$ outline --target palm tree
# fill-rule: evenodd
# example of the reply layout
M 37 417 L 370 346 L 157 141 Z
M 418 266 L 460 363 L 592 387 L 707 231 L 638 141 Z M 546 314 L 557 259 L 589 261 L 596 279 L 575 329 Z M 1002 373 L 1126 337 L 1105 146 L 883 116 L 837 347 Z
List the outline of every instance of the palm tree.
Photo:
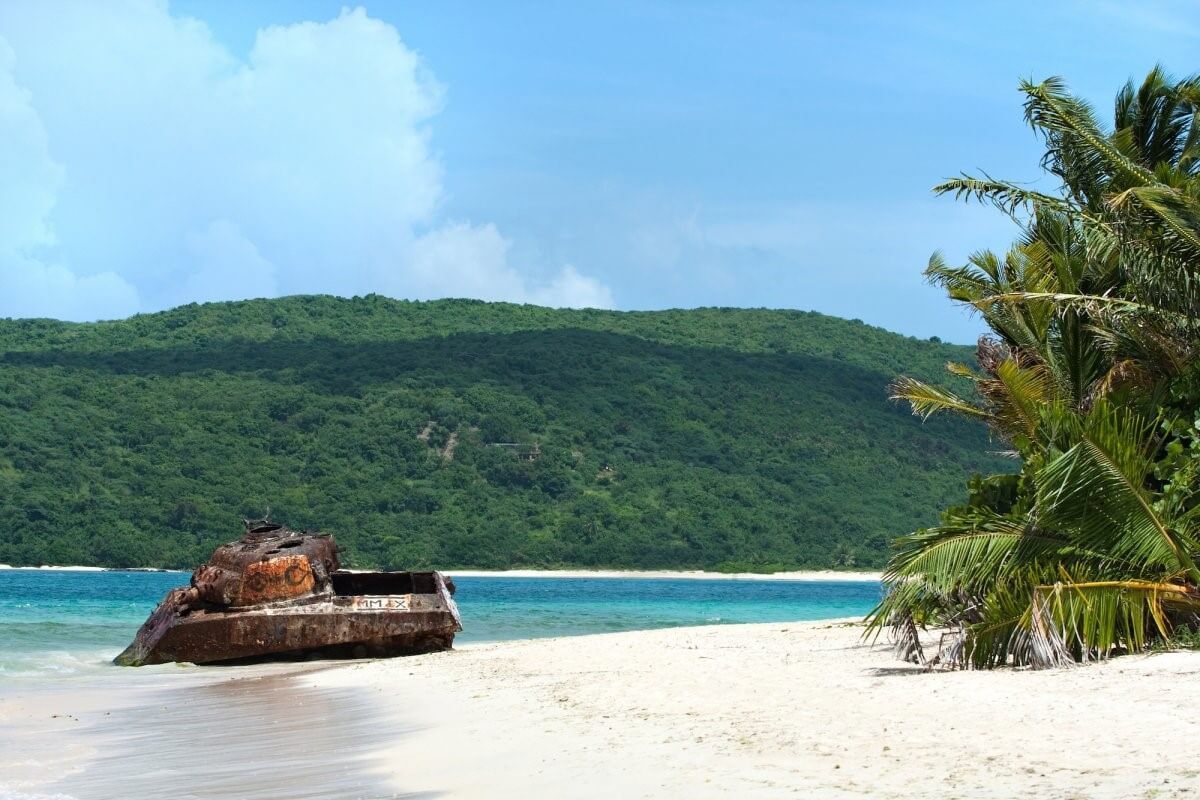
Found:
M 1128 83 L 1117 95 L 1112 130 L 1103 130 L 1088 104 L 1070 95 L 1058 79 L 1022 84 L 1026 119 L 1047 144 L 1042 166 L 1060 182 L 1056 193 L 1043 193 L 989 177 L 964 176 L 937 186 L 934 192 L 990 202 L 1019 224 L 1022 236 L 1004 257 L 978 252 L 964 267 L 950 267 L 935 254 L 925 274 L 954 300 L 976 308 L 993 332 L 978 343 L 979 371 L 961 363 L 947 367 L 966 387 L 957 392 L 901 377 L 892 386 L 893 397 L 908 401 L 919 416 L 948 411 L 983 420 L 1021 463 L 1021 473 L 973 480 L 968 503 L 944 511 L 942 524 L 902 538 L 884 576 L 890 592 L 869 617 L 869 632 L 891 627 L 902 657 L 925 662 L 918 629 L 931 624 L 950 627 L 932 660 L 970 667 L 1012 663 L 1045 666 L 1108 656 L 1171 638 L 1175 625 L 1191 623 L 1200 607 L 1200 516 L 1197 347 L 1200 296 L 1200 80 L 1175 81 L 1156 67 L 1138 87 Z

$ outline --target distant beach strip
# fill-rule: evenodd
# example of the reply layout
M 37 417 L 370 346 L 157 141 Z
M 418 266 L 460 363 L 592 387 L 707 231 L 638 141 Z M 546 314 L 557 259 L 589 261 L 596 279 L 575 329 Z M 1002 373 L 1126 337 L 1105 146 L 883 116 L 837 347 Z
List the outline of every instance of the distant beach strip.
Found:
M 566 578 L 579 579 L 655 579 L 678 580 L 727 580 L 760 581 L 880 582 L 883 574 L 878 571 L 851 571 L 829 570 L 791 571 L 772 573 L 727 573 L 706 571 L 632 570 L 581 570 L 577 569 L 555 570 L 520 569 L 495 571 L 444 569 L 447 575 L 458 577 Z
M 877 571 L 805 570 L 770 573 L 728 573 L 697 570 L 625 570 L 539 569 L 486 570 L 464 569 L 444 569 L 443 574 L 460 577 L 564 578 L 577 579 L 654 579 L 753 580 L 828 581 L 881 581 L 882 573 Z M 0 563 L 0 570 L 29 570 L 75 572 L 157 572 L 180 573 L 187 571 L 147 567 L 143 568 L 114 568 L 66 565 L 18 566 Z

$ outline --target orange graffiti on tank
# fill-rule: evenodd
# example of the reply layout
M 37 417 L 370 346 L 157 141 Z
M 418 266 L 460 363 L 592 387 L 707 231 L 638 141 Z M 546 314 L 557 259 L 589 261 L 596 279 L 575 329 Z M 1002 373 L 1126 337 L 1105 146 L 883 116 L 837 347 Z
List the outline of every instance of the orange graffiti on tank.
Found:
M 290 555 L 250 564 L 246 566 L 237 605 L 243 606 L 287 600 L 309 593 L 314 588 L 314 578 L 308 557 L 304 555 Z

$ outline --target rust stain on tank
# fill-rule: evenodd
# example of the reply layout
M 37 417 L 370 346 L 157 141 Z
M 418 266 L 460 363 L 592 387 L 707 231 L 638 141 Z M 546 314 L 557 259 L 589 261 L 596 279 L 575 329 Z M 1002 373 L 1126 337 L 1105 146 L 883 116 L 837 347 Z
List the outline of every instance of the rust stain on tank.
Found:
M 314 579 L 308 557 L 304 555 L 293 555 L 280 557 L 248 565 L 243 574 L 243 578 L 235 605 L 244 606 L 287 600 L 309 593 L 314 588 Z

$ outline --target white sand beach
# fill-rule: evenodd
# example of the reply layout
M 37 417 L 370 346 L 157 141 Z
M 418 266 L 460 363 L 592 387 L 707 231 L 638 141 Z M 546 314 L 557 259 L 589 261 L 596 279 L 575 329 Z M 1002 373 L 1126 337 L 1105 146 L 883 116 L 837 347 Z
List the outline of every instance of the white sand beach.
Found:
M 1179 689 L 1200 676 L 1200 653 L 1171 653 L 1120 659 L 1107 664 L 1059 671 L 927 672 L 893 660 L 887 647 L 862 644 L 859 627 L 825 622 L 692 628 L 474 646 L 458 652 L 408 660 L 355 665 L 309 677 L 313 684 L 372 687 L 392 713 L 418 714 L 423 730 L 392 747 L 381 765 L 406 787 L 464 797 L 900 797 L 1183 798 L 1200 786 L 1200 766 L 1187 748 L 1164 747 L 1161 735 L 1147 735 L 1147 725 L 1166 724 L 1172 740 L 1185 742 L 1200 734 L 1200 694 Z
M 879 581 L 882 575 L 880 571 L 803 570 L 772 573 L 728 573 L 694 570 L 582 570 L 575 569 L 551 570 L 518 569 L 493 571 L 462 569 L 441 570 L 446 574 L 455 577 L 575 578 L 587 578 L 610 579 L 617 578 L 660 579 L 745 580 L 761 581 L 765 580 L 804 581 Z
M 17 567 L 7 564 L 0 564 L 0 570 L 26 570 L 49 571 L 72 572 L 100 572 L 107 571 L 109 568 L 93 566 L 67 565 L 58 566 L 54 565 L 45 565 L 33 567 L 27 566 L 21 567 Z
M 1188 689 L 1200 676 L 1200 652 L 1180 652 L 1121 658 L 1104 664 L 1057 671 L 929 672 L 895 661 L 886 646 L 863 644 L 856 624 L 822 622 L 701 627 L 465 646 L 453 652 L 383 661 L 203 669 L 174 667 L 115 671 L 123 685 L 138 680 L 156 688 L 140 693 L 47 693 L 38 698 L 0 697 L 0 729 L 15 737 L 39 729 L 44 737 L 24 736 L 21 764 L 38 763 L 42 746 L 53 771 L 24 770 L 19 791 L 84 799 L 142 794 L 186 785 L 189 797 L 705 798 L 790 797 L 1013 798 L 1185 798 L 1200 785 L 1200 765 L 1186 744 L 1200 736 L 1200 694 Z

